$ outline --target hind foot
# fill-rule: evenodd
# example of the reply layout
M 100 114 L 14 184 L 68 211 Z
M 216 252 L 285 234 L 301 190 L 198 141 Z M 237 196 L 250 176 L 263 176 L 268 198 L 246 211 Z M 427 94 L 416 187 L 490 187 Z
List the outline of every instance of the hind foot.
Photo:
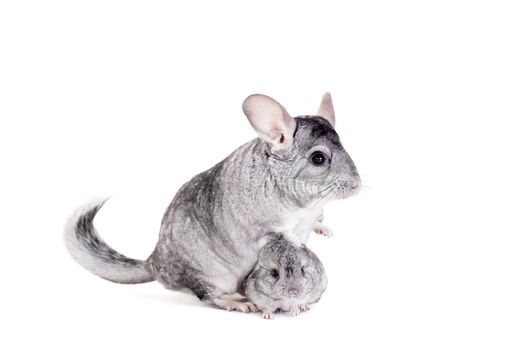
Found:
M 258 310 L 256 306 L 245 298 L 238 294 L 231 295 L 223 295 L 212 300 L 212 304 L 220 308 L 224 309 L 228 311 L 237 311 L 245 313 L 257 312 Z

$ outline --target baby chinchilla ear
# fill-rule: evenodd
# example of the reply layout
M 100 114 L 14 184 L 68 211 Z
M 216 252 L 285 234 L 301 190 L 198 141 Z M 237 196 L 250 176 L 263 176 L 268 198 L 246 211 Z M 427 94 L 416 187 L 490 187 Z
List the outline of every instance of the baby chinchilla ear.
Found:
M 278 150 L 288 149 L 293 143 L 293 136 L 296 126 L 296 122 L 278 102 L 267 96 L 259 94 L 254 94 L 246 98 L 243 104 L 242 108 L 250 123 L 254 129 L 264 141 L 271 143 L 274 148 Z
M 331 96 L 329 92 L 327 92 L 323 95 L 322 100 L 320 106 L 318 110 L 318 115 L 322 116 L 325 119 L 335 128 L 335 115 Z

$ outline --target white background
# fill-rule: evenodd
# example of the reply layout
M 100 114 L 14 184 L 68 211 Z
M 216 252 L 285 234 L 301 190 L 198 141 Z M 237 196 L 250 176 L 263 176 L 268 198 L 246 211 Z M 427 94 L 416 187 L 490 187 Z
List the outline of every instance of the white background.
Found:
M 525 345 L 525 226 L 524 222 L 525 12 L 519 1 L 361 1 L 260 1 L 194 1 L 183 4 L 169 1 L 3 1 L 0 5 L 0 169 L 1 348 L 156 349 L 174 348 L 285 349 L 523 349 Z M 309 244 L 325 264 L 330 282 L 323 299 L 309 312 L 294 318 L 282 315 L 269 322 L 256 315 L 223 312 L 203 306 L 193 297 L 164 290 L 158 283 L 132 286 L 112 284 L 86 272 L 68 257 L 62 243 L 62 227 L 69 213 L 89 199 L 112 196 L 95 222 L 105 241 L 129 257 L 146 259 L 156 243 L 161 216 L 179 187 L 195 174 L 206 169 L 255 136 L 240 108 L 243 99 L 251 93 L 265 93 L 279 100 L 292 115 L 314 113 L 325 90 L 333 93 L 339 136 L 357 164 L 366 186 L 358 196 L 328 205 L 325 220 L 335 231 L 334 238 L 312 237 Z

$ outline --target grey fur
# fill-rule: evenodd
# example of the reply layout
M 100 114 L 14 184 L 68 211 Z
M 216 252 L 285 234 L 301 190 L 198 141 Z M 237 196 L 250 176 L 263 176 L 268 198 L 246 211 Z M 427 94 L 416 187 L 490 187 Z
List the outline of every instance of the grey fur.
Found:
M 303 116 L 292 119 L 276 101 L 261 95 L 252 95 L 245 102 L 245 113 L 260 136 L 237 149 L 228 157 L 210 169 L 196 176 L 182 186 L 167 209 L 163 218 L 158 242 L 152 254 L 145 262 L 131 259 L 125 260 L 100 240 L 92 226 L 92 220 L 101 203 L 86 211 L 90 215 L 81 215 L 73 218 L 66 233 L 68 248 L 82 265 L 99 276 L 113 281 L 128 283 L 156 280 L 169 289 L 193 293 L 202 301 L 214 306 L 243 311 L 253 311 L 253 305 L 229 296 L 241 290 L 241 283 L 256 263 L 259 251 L 268 241 L 267 232 L 283 232 L 285 238 L 299 245 L 306 242 L 310 233 L 322 215 L 322 208 L 329 200 L 346 198 L 358 190 L 360 179 L 354 163 L 343 147 L 336 132 L 330 123 L 321 116 Z M 309 157 L 316 149 L 326 153 L 327 161 L 321 166 L 314 165 Z M 265 121 L 265 109 L 271 110 L 273 120 Z M 125 278 L 115 277 L 126 271 Z M 75 224 L 75 220 L 84 222 L 81 226 Z M 89 264 L 81 262 L 89 259 Z
M 112 249 L 100 238 L 93 225 L 93 219 L 106 200 L 104 200 L 85 207 L 79 210 L 70 217 L 65 227 L 65 234 L 64 238 L 67 249 L 75 260 L 83 267 L 100 277 L 118 283 L 132 284 L 149 282 L 155 280 L 153 276 L 146 268 L 146 262 L 128 258 Z
M 275 310 L 288 311 L 294 315 L 307 310 L 311 304 L 318 302 L 327 285 L 327 278 L 323 265 L 316 255 L 303 244 L 299 247 L 279 235 L 276 239 L 272 240 L 263 247 L 259 253 L 257 262 L 254 268 L 244 281 L 242 290 L 243 294 L 261 310 L 264 318 L 271 319 Z

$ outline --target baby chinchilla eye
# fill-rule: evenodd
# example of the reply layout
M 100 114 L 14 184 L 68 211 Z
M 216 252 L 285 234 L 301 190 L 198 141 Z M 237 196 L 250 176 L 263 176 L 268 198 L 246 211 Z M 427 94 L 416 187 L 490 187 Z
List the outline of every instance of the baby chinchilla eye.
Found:
M 318 165 L 319 166 L 324 164 L 326 160 L 326 156 L 321 152 L 319 151 L 315 151 L 310 157 L 311 160 L 314 165 Z
M 272 269 L 271 272 L 271 276 L 275 278 L 278 278 L 279 277 L 279 273 L 277 269 Z

